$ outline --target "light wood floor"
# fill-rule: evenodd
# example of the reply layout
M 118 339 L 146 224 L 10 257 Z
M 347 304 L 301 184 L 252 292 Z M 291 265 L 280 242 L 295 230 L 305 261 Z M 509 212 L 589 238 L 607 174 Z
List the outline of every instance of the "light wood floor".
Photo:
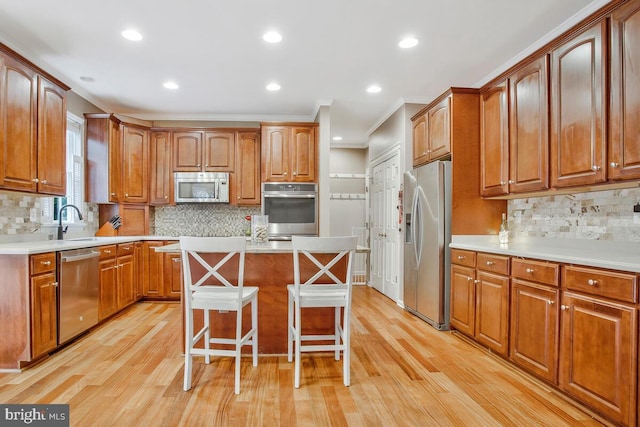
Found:
M 478 426 L 592 426 L 601 424 L 547 388 L 519 373 L 500 360 L 452 333 L 438 331 L 398 307 L 394 303 L 371 288 L 359 285 L 354 292 L 351 387 L 342 386 L 341 363 L 334 361 L 332 355 L 303 355 L 302 388 L 293 389 L 292 366 L 284 356 L 261 356 L 257 369 L 251 366 L 250 358 L 243 358 L 240 396 L 233 395 L 233 364 L 230 358 L 217 359 L 207 366 L 197 357 L 194 368 L 194 389 L 182 392 L 183 359 L 181 355 L 180 306 L 174 303 L 141 303 L 39 364 L 19 374 L 0 374 L 0 403 L 70 403 L 71 426 L 292 426 Z

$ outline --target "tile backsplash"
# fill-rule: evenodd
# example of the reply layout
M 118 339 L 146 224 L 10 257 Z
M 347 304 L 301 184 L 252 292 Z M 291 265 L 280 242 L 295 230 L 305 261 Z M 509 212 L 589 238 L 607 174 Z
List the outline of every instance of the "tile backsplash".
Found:
M 57 225 L 47 220 L 43 222 L 42 213 L 43 201 L 50 198 L 21 193 L 4 192 L 0 194 L 0 241 L 13 240 L 45 240 L 56 233 Z M 98 208 L 96 204 L 84 203 L 79 207 L 83 213 L 84 220 L 82 225 L 69 227 L 68 234 L 84 234 L 93 235 L 98 227 Z
M 222 204 L 183 204 L 174 206 L 156 207 L 152 222 L 153 226 L 153 234 L 160 236 L 178 236 L 182 235 L 199 236 L 231 236 L 244 235 L 246 230 L 250 229 L 250 222 L 246 220 L 244 216 L 260 214 L 260 207 L 238 207 Z
M 511 232 L 514 238 L 521 236 L 621 241 L 640 242 L 640 214 L 632 212 L 634 205 L 640 201 L 640 188 L 633 188 L 564 195 L 529 198 L 510 200 L 508 204 L 509 221 Z

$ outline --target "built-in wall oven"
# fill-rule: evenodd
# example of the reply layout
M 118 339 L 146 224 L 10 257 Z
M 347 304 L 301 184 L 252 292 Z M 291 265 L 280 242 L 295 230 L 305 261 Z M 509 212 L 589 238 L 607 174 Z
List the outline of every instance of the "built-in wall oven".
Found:
M 290 240 L 292 235 L 299 235 L 318 236 L 318 192 L 316 183 L 280 183 L 268 182 L 262 184 L 262 215 L 269 215 L 269 240 Z

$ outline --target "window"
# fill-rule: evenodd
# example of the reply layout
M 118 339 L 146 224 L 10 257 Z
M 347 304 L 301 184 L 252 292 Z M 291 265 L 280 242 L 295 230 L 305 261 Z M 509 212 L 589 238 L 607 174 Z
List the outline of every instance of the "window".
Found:
M 68 112 L 67 120 L 66 143 L 67 158 L 66 159 L 66 182 L 67 188 L 65 197 L 55 197 L 44 200 L 42 210 L 43 222 L 59 222 L 58 214 L 60 207 L 66 204 L 73 204 L 82 209 L 82 205 L 84 201 L 84 163 L 83 140 L 83 120 Z M 70 223 L 81 222 L 73 210 L 65 209 L 62 213 L 62 218 L 63 222 Z

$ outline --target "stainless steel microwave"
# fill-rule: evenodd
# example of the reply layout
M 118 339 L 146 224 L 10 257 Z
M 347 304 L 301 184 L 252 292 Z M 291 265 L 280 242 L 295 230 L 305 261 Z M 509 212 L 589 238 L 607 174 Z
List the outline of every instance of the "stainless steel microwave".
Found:
M 175 172 L 175 203 L 229 203 L 229 174 L 220 172 Z

